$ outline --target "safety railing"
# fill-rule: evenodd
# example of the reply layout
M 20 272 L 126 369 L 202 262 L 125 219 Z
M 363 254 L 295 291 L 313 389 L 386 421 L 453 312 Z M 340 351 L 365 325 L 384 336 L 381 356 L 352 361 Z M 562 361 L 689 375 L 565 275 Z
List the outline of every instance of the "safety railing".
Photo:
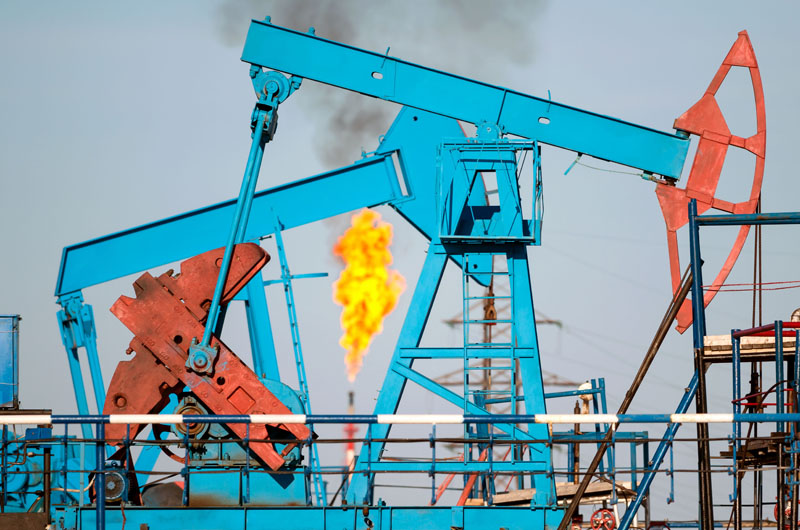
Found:
M 734 520 L 737 528 L 741 528 L 742 506 L 741 483 L 745 473 L 756 471 L 760 460 L 765 460 L 764 456 L 756 454 L 753 448 L 755 443 L 775 449 L 774 458 L 780 471 L 776 477 L 776 498 L 774 514 L 778 527 L 788 530 L 797 530 L 799 525 L 795 508 L 800 500 L 800 439 L 798 435 L 798 422 L 784 419 L 787 408 L 797 413 L 800 391 L 800 322 L 789 322 L 777 321 L 771 324 L 742 330 L 731 330 L 732 408 L 734 414 L 740 414 L 743 409 L 762 411 L 772 406 L 778 415 L 775 424 L 775 432 L 756 440 L 752 435 L 752 423 L 743 435 L 743 422 L 733 423 L 730 439 L 732 466 L 732 493 L 729 498 L 734 504 Z M 762 344 L 774 352 L 775 383 L 765 391 L 755 392 L 742 396 L 742 363 L 753 360 L 742 353 L 742 340 L 747 337 L 757 337 L 772 338 L 771 344 Z M 794 345 L 791 352 L 786 352 L 784 343 L 787 338 L 793 339 Z M 766 401 L 767 397 L 774 395 L 774 402 Z
M 735 412 L 719 414 L 607 414 L 465 415 L 461 414 L 381 415 L 248 415 L 235 416 L 158 414 L 154 415 L 0 415 L 3 428 L 2 449 L 2 509 L 9 509 L 16 502 L 19 509 L 49 511 L 51 507 L 71 505 L 94 511 L 97 529 L 106 527 L 107 496 L 95 492 L 118 492 L 120 479 L 141 473 L 132 467 L 132 448 L 151 446 L 183 447 L 187 451 L 182 463 L 169 470 L 143 472 L 144 475 L 165 478 L 180 478 L 182 483 L 180 506 L 192 506 L 192 482 L 222 472 L 191 461 L 188 450 L 206 444 L 235 443 L 244 449 L 244 465 L 231 466 L 224 472 L 237 475 L 242 488 L 233 505 L 250 506 L 252 489 L 263 475 L 301 477 L 306 505 L 311 506 L 310 469 L 304 466 L 274 470 L 263 467 L 251 458 L 249 448 L 255 444 L 276 442 L 248 437 L 211 440 L 192 437 L 190 428 L 183 428 L 183 438 L 167 440 L 121 440 L 119 466 L 109 466 L 105 430 L 107 424 L 155 424 L 188 426 L 202 424 L 305 424 L 312 427 L 327 424 L 360 424 L 368 426 L 365 442 L 376 441 L 369 437 L 370 426 L 381 424 L 430 426 L 429 435 L 412 438 L 387 438 L 386 442 L 429 447 L 413 458 L 398 460 L 371 458 L 367 469 L 356 471 L 340 467 L 321 468 L 322 475 L 342 476 L 357 472 L 373 475 L 395 473 L 424 474 L 430 477 L 431 505 L 437 500 L 437 477 L 456 473 L 488 480 L 504 476 L 511 478 L 545 474 L 553 479 L 552 507 L 562 506 L 569 489 L 568 484 L 581 476 L 581 469 L 558 465 L 545 470 L 527 461 L 506 462 L 493 457 L 457 459 L 443 449 L 448 444 L 464 444 L 464 437 L 442 434 L 447 425 L 522 425 L 535 423 L 552 425 L 609 425 L 614 432 L 613 444 L 630 444 L 631 453 L 628 465 L 613 461 L 607 473 L 597 475 L 601 481 L 610 482 L 606 502 L 616 505 L 619 490 L 631 494 L 638 486 L 637 478 L 648 461 L 648 444 L 655 441 L 642 432 L 623 432 L 619 426 L 670 423 L 718 423 L 737 425 L 744 423 L 785 422 L 791 425 L 800 422 L 800 412 L 756 413 Z M 472 438 L 468 442 L 483 444 L 490 454 L 514 447 L 543 442 L 552 447 L 569 444 L 596 444 L 599 436 L 596 432 L 577 434 L 550 429 L 546 440 L 533 440 L 520 431 L 517 436 L 490 435 L 480 441 Z M 306 452 L 315 444 L 345 444 L 351 439 L 311 438 L 293 441 Z M 91 438 L 79 438 L 68 434 L 71 426 L 90 424 L 96 435 Z M 22 436 L 11 435 L 10 428 L 24 425 L 39 425 Z M 680 472 L 697 472 L 670 468 L 661 472 L 670 476 Z M 730 467 L 716 466 L 712 472 L 729 473 Z M 696 442 L 696 438 L 673 439 L 671 443 Z M 54 435 L 52 429 L 63 425 L 64 435 Z M 637 447 L 643 447 L 641 467 L 638 462 Z M 630 476 L 626 484 L 618 483 L 617 476 Z M 21 475 L 29 475 L 29 480 L 20 480 Z

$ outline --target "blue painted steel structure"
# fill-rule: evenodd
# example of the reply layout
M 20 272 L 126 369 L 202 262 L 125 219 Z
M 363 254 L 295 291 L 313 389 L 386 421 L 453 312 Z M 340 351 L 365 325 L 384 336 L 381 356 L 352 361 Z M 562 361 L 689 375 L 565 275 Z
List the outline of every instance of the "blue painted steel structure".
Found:
M 362 207 L 390 203 L 425 235 L 435 227 L 434 217 L 429 202 L 433 202 L 433 196 L 426 193 L 436 146 L 442 136 L 461 134 L 456 122 L 428 113 L 406 111 L 402 111 L 375 154 L 350 166 L 254 194 L 246 238 L 252 240 L 271 234 L 281 240 L 280 231 Z M 79 289 L 134 272 L 139 267 L 149 268 L 187 257 L 212 247 L 223 239 L 224 218 L 235 210 L 232 200 L 65 248 L 56 289 L 58 293 L 74 290 L 59 297 L 65 308 L 58 315 L 73 374 L 73 381 L 80 414 L 88 411 L 77 352 L 80 346 L 85 346 L 90 366 L 93 386 L 103 388 L 97 355 L 91 306 L 85 305 Z M 263 284 L 259 274 L 237 298 L 245 302 L 255 372 L 267 380 L 280 380 Z M 307 387 L 291 288 L 291 277 L 281 241 L 278 246 L 282 270 L 281 279 L 286 294 L 300 390 L 306 411 L 310 410 Z M 318 471 L 318 459 L 314 446 L 311 458 L 317 503 L 324 503 L 324 487 Z M 338 201 L 327 200 L 342 188 L 360 190 L 349 198 Z M 398 162 L 407 172 L 397 176 L 393 157 L 402 159 Z M 153 457 L 144 452 L 150 463 L 138 462 L 137 469 L 152 465 Z M 82 316 L 82 320 L 65 318 L 69 312 Z M 97 393 L 99 411 L 106 395 Z M 106 263 L 104 268 L 93 267 L 92 263 Z M 416 193 L 403 193 L 403 189 L 420 190 Z
M 470 372 L 487 370 L 484 366 L 474 367 L 469 362 L 489 358 L 495 360 L 492 370 L 509 372 L 511 383 L 507 390 L 499 391 L 504 399 L 517 406 L 517 380 L 523 392 L 520 400 L 529 414 L 546 412 L 535 326 L 530 325 L 534 318 L 526 245 L 536 244 L 536 219 L 541 220 L 540 212 L 535 210 L 534 219 L 523 219 L 523 200 L 519 192 L 521 169 L 516 162 L 524 152 L 531 157 L 533 190 L 541 189 L 536 144 L 493 139 L 444 142 L 439 150 L 437 221 L 438 232 L 432 242 L 410 306 L 416 309 L 407 315 L 385 380 L 375 408 L 375 414 L 392 414 L 399 408 L 406 382 L 410 381 L 436 396 L 473 414 L 488 414 L 484 401 L 488 396 L 470 386 Z M 467 309 L 474 298 L 469 293 L 469 284 L 478 276 L 503 276 L 509 284 L 511 315 L 508 323 L 497 319 L 473 318 L 465 311 L 462 348 L 418 349 L 449 256 L 459 256 L 463 263 L 464 304 Z M 543 444 L 530 443 L 529 464 L 535 471 L 531 486 L 537 491 L 530 503 L 538 514 L 538 525 L 555 524 L 561 517 L 556 509 L 554 482 L 544 474 L 552 468 L 550 452 Z M 351 504 L 372 503 L 372 480 L 369 470 L 381 468 L 375 459 L 379 459 L 385 448 L 384 441 L 374 441 L 363 446 L 346 496 Z M 421 373 L 413 364 L 417 358 L 444 358 L 462 360 L 464 373 L 464 388 L 460 396 Z M 503 342 L 475 342 L 470 326 L 511 323 L 510 337 Z M 541 425 L 529 425 L 523 432 L 509 422 L 496 427 L 512 439 L 522 435 L 531 439 L 545 439 L 547 430 Z M 498 201 L 496 205 L 486 204 L 485 172 L 496 175 Z M 389 425 L 370 429 L 369 438 L 383 440 L 389 436 Z M 491 263 L 495 256 L 505 259 L 506 269 L 501 273 L 480 263 Z M 469 441 L 464 448 L 464 463 L 479 464 Z M 485 438 L 488 432 L 466 430 L 465 438 Z M 416 465 L 421 469 L 432 465 L 421 461 Z M 396 463 L 386 463 L 387 468 L 398 468 Z M 518 454 L 513 454 L 511 462 L 517 464 Z M 474 446 L 480 452 L 485 448 L 479 443 Z
M 82 288 L 227 245 L 206 329 L 192 355 L 213 357 L 216 353 L 208 347 L 211 334 L 220 334 L 224 315 L 216 313 L 233 245 L 274 233 L 278 247 L 301 395 L 308 423 L 354 422 L 370 424 L 346 497 L 348 507 L 327 507 L 315 445 L 307 440 L 312 467 L 296 470 L 315 484 L 317 508 L 251 508 L 250 455 L 245 449 L 246 466 L 233 472 L 228 494 L 237 498 L 237 510 L 198 508 L 126 508 L 128 524 L 153 524 L 180 527 L 195 521 L 207 528 L 253 524 L 297 528 L 405 528 L 479 527 L 540 528 L 560 522 L 551 452 L 556 436 L 534 418 L 546 412 L 546 396 L 543 389 L 526 246 L 541 244 L 542 198 L 539 143 L 554 145 L 673 179 L 679 179 L 689 145 L 686 135 L 667 133 L 483 83 L 273 25 L 268 21 L 252 21 L 242 59 L 251 64 L 250 74 L 258 99 L 251 121 L 253 137 L 239 198 L 65 248 L 56 288 L 62 339 L 67 350 L 80 417 L 52 417 L 52 424 L 81 424 L 85 439 L 92 439 L 91 426 L 96 424 L 96 485 L 104 492 L 107 474 L 103 430 L 108 417 L 91 416 L 77 352 L 85 348 L 98 412 L 105 399 L 91 306 L 83 303 Z M 431 241 L 426 260 L 373 414 L 359 417 L 311 415 L 288 263 L 282 244 L 281 231 L 362 207 L 389 204 Z M 348 167 L 257 193 L 255 188 L 264 148 L 275 132 L 278 105 L 300 86 L 301 77 L 405 105 L 376 152 Z M 514 472 L 528 478 L 532 492 L 528 509 L 497 507 L 483 511 L 474 507 L 397 508 L 372 497 L 376 472 L 429 472 L 435 487 L 436 473 L 478 473 L 490 480 L 498 472 Z M 437 461 L 435 429 L 431 434 L 432 459 L 414 462 L 392 462 L 380 459 L 391 429 L 379 416 L 396 413 L 407 381 L 464 410 L 464 460 L 459 463 Z M 447 261 L 462 268 L 464 311 L 463 344 L 459 347 L 419 348 Z M 280 379 L 264 290 L 266 283 L 258 274 L 240 296 L 246 305 L 255 372 L 265 381 Z M 694 301 L 703 301 L 698 225 L 771 224 L 798 222 L 800 215 L 700 216 L 689 209 Z M 485 285 L 500 276 L 509 283 L 511 315 L 508 321 L 468 315 L 469 304 L 471 284 Z M 66 521 L 66 529 L 122 523 L 123 512 L 106 508 L 102 494 L 93 508 L 62 506 L 52 512 Z M 679 423 L 671 423 L 646 470 L 634 484 L 636 496 L 620 523 L 621 530 L 628 529 L 675 437 Z M 464 381 L 461 395 L 441 385 L 414 366 L 417 359 L 459 360 L 463 363 Z M 492 369 L 510 373 L 510 387 L 491 395 L 474 388 L 474 360 L 493 362 Z M 510 323 L 512 337 L 505 342 L 476 343 L 470 326 Z M 525 459 L 516 450 L 508 462 L 493 462 L 491 450 L 496 443 L 525 444 L 530 450 Z M 695 303 L 694 348 L 702 348 L 705 331 L 704 307 Z M 752 416 L 734 411 L 733 421 L 798 421 L 794 414 Z M 703 374 L 694 375 L 676 412 L 686 413 Z M 617 423 L 672 421 L 669 414 L 615 417 Z M 192 497 L 190 483 L 199 486 L 187 456 L 184 471 L 183 505 Z M 520 196 L 524 152 L 528 155 L 532 197 Z M 478 138 L 464 140 L 455 118 L 478 125 Z M 509 402 L 513 414 L 494 416 L 488 406 Z M 194 423 L 232 422 L 235 417 L 192 417 Z M 611 424 L 596 424 L 590 440 L 600 439 Z M 3 491 L 6 496 L 6 437 L 3 433 Z M 604 465 L 616 482 L 614 451 Z M 489 458 L 484 462 L 473 453 L 489 448 Z M 486 175 L 492 174 L 498 190 L 488 187 Z M 507 264 L 501 271 L 493 267 L 496 257 Z M 522 142 L 503 139 L 506 134 L 522 137 Z M 306 486 L 307 505 L 311 506 L 310 487 Z M 518 404 L 524 405 L 525 414 L 516 414 Z M 184 445 L 191 445 L 187 428 Z M 235 441 L 247 447 L 250 439 Z
M 366 506 L 313 507 L 271 506 L 260 503 L 245 492 L 263 482 L 258 477 L 259 470 L 245 467 L 230 471 L 237 480 L 220 475 L 219 471 L 185 463 L 180 473 L 185 482 L 181 504 L 166 506 L 122 507 L 116 502 L 107 502 L 102 498 L 92 505 L 87 498 L 92 483 L 86 473 L 92 473 L 96 484 L 106 480 L 125 481 L 125 468 L 108 468 L 105 462 L 104 424 L 126 422 L 128 416 L 36 415 L 2 416 L 3 427 L 45 422 L 65 429 L 63 437 L 48 429 L 28 429 L 24 439 L 8 440 L 2 446 L 4 459 L 15 459 L 19 463 L 3 465 L 0 475 L 6 487 L 3 507 L 8 510 L 25 509 L 31 504 L 24 497 L 35 494 L 26 485 L 36 486 L 42 478 L 41 457 L 46 450 L 55 456 L 50 470 L 56 481 L 51 494 L 54 519 L 60 521 L 61 528 L 101 528 L 127 520 L 125 524 L 177 527 L 196 521 L 205 528 L 228 528 L 243 521 L 269 527 L 312 528 L 316 524 L 324 528 L 344 524 L 346 528 L 371 529 L 379 517 L 388 528 L 442 528 L 443 517 L 453 514 L 460 528 L 477 527 L 468 525 L 489 524 L 476 510 L 493 515 L 492 525 L 500 523 L 507 528 L 528 528 L 541 522 L 538 511 L 517 507 L 495 506 L 491 508 L 472 506 L 394 507 L 381 502 Z M 800 413 L 770 413 L 690 414 L 557 415 L 493 414 L 390 416 L 368 415 L 299 415 L 296 421 L 309 424 L 357 423 L 375 426 L 396 423 L 431 425 L 431 470 L 409 462 L 397 466 L 375 462 L 371 471 L 380 474 L 400 471 L 432 475 L 459 472 L 477 472 L 488 475 L 511 472 L 536 477 L 554 473 L 528 464 L 505 462 L 454 462 L 448 458 L 436 460 L 436 444 L 449 441 L 436 438 L 436 423 L 458 423 L 489 426 L 507 422 L 544 425 L 586 421 L 592 423 L 608 420 L 620 424 L 689 423 L 725 422 L 733 424 L 749 423 L 800 422 Z M 225 508 L 205 508 L 203 497 L 195 494 L 193 488 L 210 480 L 230 485 L 236 495 L 233 504 Z M 252 416 L 192 415 L 181 416 L 153 416 L 174 424 L 212 425 L 231 422 L 256 423 L 271 420 Z M 639 470 L 634 447 L 647 440 L 647 433 L 618 431 L 615 442 L 631 444 L 631 468 L 618 467 L 610 473 L 612 482 L 617 473 L 630 473 L 635 484 Z M 577 436 L 569 433 L 553 433 L 544 430 L 545 438 L 536 441 L 552 445 L 602 439 L 603 433 Z M 97 436 L 79 441 L 67 435 L 67 428 L 78 423 L 96 427 Z M 489 437 L 485 442 L 490 446 L 507 446 L 521 441 Z M 170 443 L 190 445 L 216 442 L 187 437 Z M 87 460 L 93 451 L 95 464 L 82 461 L 78 456 L 85 453 Z M 297 476 L 304 476 L 304 470 L 286 471 Z M 30 460 L 17 460 L 24 451 Z M 243 439 L 244 448 L 252 441 Z M 223 496 L 232 492 L 224 490 L 219 492 Z M 642 463 L 648 462 L 645 451 Z M 60 484 L 68 484 L 65 492 Z
M 16 409 L 19 405 L 19 327 L 20 315 L 0 315 L 0 409 Z
M 693 315 L 693 340 L 695 352 L 703 349 L 706 323 L 703 295 L 702 263 L 699 227 L 706 226 L 774 225 L 800 224 L 800 212 L 763 213 L 751 214 L 697 215 L 697 201 L 691 200 L 688 205 L 690 254 L 691 255 Z M 671 424 L 666 430 L 649 466 L 637 490 L 637 495 L 620 521 L 619 530 L 628 530 L 638 509 L 643 501 L 656 474 L 672 445 L 680 424 Z M 732 334 L 733 370 L 733 403 L 734 414 L 738 414 L 739 408 L 735 402 L 741 397 L 740 389 L 741 379 L 738 338 L 742 335 L 733 330 Z M 685 413 L 689 408 L 696 395 L 701 379 L 705 377 L 703 369 L 696 369 L 676 409 L 676 413 Z M 776 381 L 783 381 L 782 369 L 783 361 L 780 353 L 782 345 L 781 340 L 776 340 L 776 369 L 780 378 Z M 734 423 L 733 454 L 736 463 L 736 451 L 740 448 L 741 432 L 739 423 Z M 778 431 L 782 430 L 782 422 L 790 420 L 780 416 L 772 416 Z M 736 496 L 736 487 L 732 490 Z
M 672 178 L 680 178 L 689 143 L 686 136 L 659 131 L 537 97 L 414 64 L 383 54 L 363 50 L 315 36 L 313 32 L 303 33 L 271 24 L 268 18 L 264 21 L 252 21 L 242 55 L 243 61 L 374 97 L 495 129 L 501 133 L 524 137 Z

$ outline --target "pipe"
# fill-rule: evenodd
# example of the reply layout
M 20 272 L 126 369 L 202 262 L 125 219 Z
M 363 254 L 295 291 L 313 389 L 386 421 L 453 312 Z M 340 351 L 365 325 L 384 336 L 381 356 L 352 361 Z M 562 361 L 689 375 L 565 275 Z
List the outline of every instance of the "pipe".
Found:
M 97 530 L 105 530 L 105 497 L 106 485 L 104 468 L 105 462 L 105 422 L 99 421 L 96 428 L 97 433 L 96 450 L 95 498 L 96 510 L 96 526 Z
M 7 449 L 6 445 L 8 430 L 8 426 L 3 424 L 2 433 L 2 496 L 0 496 L 0 513 L 4 513 L 7 499 Z
M 641 505 L 645 495 L 656 475 L 656 471 L 660 466 L 669 449 L 672 440 L 676 433 L 680 423 L 671 423 L 666 430 L 661 442 L 655 451 L 649 471 L 645 473 L 637 489 L 637 495 L 629 505 L 619 524 L 618 530 L 627 530 L 631 523 L 635 514 Z M 685 412 L 689 407 L 693 399 L 697 389 L 698 381 L 698 374 L 695 372 L 685 392 L 683 397 L 676 410 L 680 413 Z
M 385 424 L 397 425 L 466 424 L 486 424 L 531 423 L 551 425 L 567 425 L 577 423 L 645 424 L 722 423 L 745 423 L 800 422 L 800 413 L 787 412 L 781 413 L 686 413 L 687 407 L 679 405 L 674 413 L 620 414 L 518 414 L 514 415 L 500 414 L 409 414 L 365 415 L 328 414 L 308 415 L 299 414 L 209 415 L 192 415 L 152 414 L 130 415 L 0 415 L 0 425 L 61 424 L 97 424 L 101 422 L 116 424 L 160 423 L 169 425 L 191 423 L 286 424 Z M 516 439 L 519 444 L 538 442 L 547 443 L 548 438 L 538 439 L 526 436 Z M 686 391 L 693 392 L 697 382 L 692 380 Z M 581 443 L 598 443 L 595 438 Z
M 47 447 L 43 449 L 44 454 L 43 473 L 43 501 L 44 513 L 46 514 L 48 523 L 49 525 L 50 519 L 51 497 L 51 449 Z M 64 487 L 66 488 L 66 483 Z
M 710 448 L 708 439 L 709 433 L 708 424 L 697 423 L 697 435 L 698 473 L 700 505 L 700 530 L 713 530 L 713 497 L 711 481 L 711 473 Z M 707 413 L 706 372 L 707 366 L 705 362 L 702 348 L 695 348 L 695 366 L 698 377 L 698 386 L 695 401 L 696 413 L 701 414 Z M 737 437 L 733 442 L 738 445 L 739 441 Z
M 635 376 L 618 410 L 618 414 L 624 414 L 629 407 L 667 334 L 670 326 L 676 317 L 679 310 L 687 296 L 692 283 L 693 275 L 687 268 L 679 288 L 675 293 Z M 567 509 L 559 525 L 557 530 L 567 530 L 579 506 L 580 502 L 610 443 L 615 429 L 612 427 L 607 433 L 602 444 L 598 449 Z

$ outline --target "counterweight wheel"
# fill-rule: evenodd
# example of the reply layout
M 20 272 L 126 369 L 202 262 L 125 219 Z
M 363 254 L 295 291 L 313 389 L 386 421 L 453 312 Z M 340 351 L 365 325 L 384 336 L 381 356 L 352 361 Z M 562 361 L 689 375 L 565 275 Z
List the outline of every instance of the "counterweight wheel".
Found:
M 616 526 L 616 520 L 612 511 L 608 509 L 602 508 L 594 512 L 591 517 L 590 522 L 591 528 L 594 530 L 615 530 Z

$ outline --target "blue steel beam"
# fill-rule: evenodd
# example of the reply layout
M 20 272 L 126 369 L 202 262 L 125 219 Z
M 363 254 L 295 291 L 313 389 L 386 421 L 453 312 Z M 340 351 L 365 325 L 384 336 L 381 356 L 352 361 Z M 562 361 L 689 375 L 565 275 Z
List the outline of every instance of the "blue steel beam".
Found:
M 428 347 L 424 348 L 400 348 L 400 358 L 429 359 L 463 359 L 465 354 L 463 347 L 451 347 L 437 348 Z M 510 348 L 491 348 L 484 352 L 467 352 L 467 358 L 508 358 L 510 353 Z M 534 357 L 534 350 L 531 348 L 515 348 L 514 351 L 517 358 L 530 357 Z M 568 395 L 574 395 L 573 392 Z
M 253 361 L 253 370 L 259 378 L 281 381 L 277 362 L 269 313 L 264 288 L 264 282 L 260 271 L 246 286 L 244 299 L 249 331 Z
M 475 124 L 498 124 L 504 132 L 673 178 L 679 178 L 684 164 L 689 144 L 687 136 L 664 132 L 511 90 L 407 62 L 387 55 L 368 51 L 274 25 L 268 22 L 253 20 L 250 27 L 241 59 L 251 64 L 268 68 Z
M 74 245 L 64 248 L 56 288 L 57 296 L 171 262 L 178 261 L 224 244 L 235 204 L 235 199 L 224 202 Z M 279 218 L 285 229 L 291 228 L 367 206 L 372 206 L 403 197 L 391 158 L 389 154 L 372 157 L 343 168 L 256 193 L 246 234 L 245 240 L 273 233 L 275 215 Z M 341 189 L 348 189 L 350 193 L 342 194 Z
M 409 367 L 396 362 L 392 367 L 392 371 L 406 379 L 415 383 L 424 389 L 456 406 L 463 406 L 463 397 L 437 383 Z M 505 415 L 502 423 L 492 422 L 496 428 L 516 439 L 532 441 L 534 437 L 514 426 L 515 420 L 514 415 Z M 465 423 L 489 423 L 483 418 L 491 415 L 488 411 L 468 401 L 465 411 Z M 545 440 L 546 436 L 539 439 Z
M 684 391 L 684 395 L 674 413 L 604 414 L 494 414 L 473 405 L 471 414 L 280 414 L 203 415 L 187 414 L 114 414 L 108 415 L 54 414 L 0 414 L 0 425 L 30 425 L 34 424 L 73 425 L 81 424 L 94 425 L 99 423 L 124 424 L 159 423 L 164 425 L 233 423 L 240 424 L 291 424 L 314 425 L 323 424 L 410 425 L 451 425 L 476 424 L 489 425 L 516 424 L 571 425 L 576 423 L 667 424 L 676 428 L 683 424 L 787 423 L 800 423 L 800 413 L 686 413 L 693 399 L 696 386 L 696 372 Z M 546 432 L 542 438 L 532 438 L 531 434 L 518 429 L 512 432 L 512 440 L 549 442 L 552 437 Z M 671 435 L 666 434 L 656 439 L 668 444 L 675 441 Z M 588 432 L 579 436 L 595 439 L 603 434 Z M 651 471 L 657 469 L 657 462 L 653 459 Z M 623 432 L 623 436 L 631 436 L 631 432 Z
M 365 512 L 350 505 L 319 508 L 290 506 L 274 507 L 248 506 L 245 510 L 240 507 L 218 508 L 199 508 L 195 507 L 175 508 L 149 507 L 145 509 L 110 507 L 106 508 L 106 523 L 108 528 L 121 528 L 124 520 L 129 528 L 154 527 L 154 521 L 158 522 L 158 529 L 211 528 L 289 528 L 293 530 L 318 530 L 343 529 L 364 530 L 372 528 L 383 529 L 404 529 L 431 530 L 451 528 L 504 528 L 508 530 L 526 530 L 543 527 L 540 513 L 518 507 L 493 506 L 490 510 L 482 506 L 367 506 Z M 97 525 L 96 510 L 90 507 L 68 507 L 62 512 L 67 528 L 93 528 Z
M 388 203 L 427 239 L 437 232 L 435 199 L 436 181 L 436 146 L 444 139 L 464 135 L 456 121 L 429 113 L 405 108 L 401 110 L 380 145 L 375 155 L 345 167 L 256 193 L 253 200 L 245 240 L 273 233 L 276 217 L 284 230 L 354 210 Z M 178 261 L 224 244 L 227 226 L 235 208 L 234 199 L 63 248 L 56 289 L 58 296 L 171 262 Z M 395 154 L 401 171 L 398 176 L 392 158 Z M 488 278 L 475 277 L 481 284 L 488 284 Z
M 709 215 L 696 216 L 696 223 L 699 225 L 713 226 L 748 225 L 769 225 L 792 224 L 800 224 L 800 212 L 780 212 L 774 213 L 737 214 Z

